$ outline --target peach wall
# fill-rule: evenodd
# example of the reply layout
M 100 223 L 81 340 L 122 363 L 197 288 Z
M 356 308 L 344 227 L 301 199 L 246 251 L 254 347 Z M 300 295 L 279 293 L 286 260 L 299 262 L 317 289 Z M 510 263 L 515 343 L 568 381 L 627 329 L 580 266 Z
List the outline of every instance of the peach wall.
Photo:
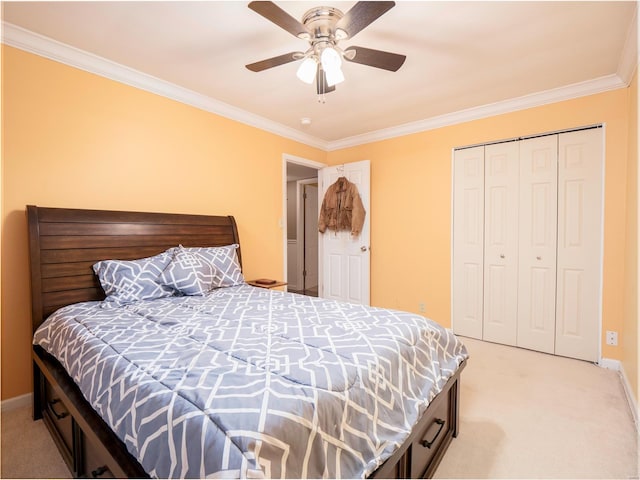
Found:
M 31 391 L 30 352 L 30 299 L 25 205 L 208 214 L 233 214 L 236 218 L 242 243 L 245 274 L 249 277 L 283 277 L 282 232 L 278 223 L 282 213 L 282 153 L 325 162 L 326 152 L 91 74 L 3 45 L 2 86 L 2 158 L 3 166 L 2 257 L 2 399 L 11 398 Z
M 626 267 L 625 276 L 625 287 L 624 320 L 622 348 L 622 362 L 626 378 L 628 379 L 636 401 L 640 400 L 640 393 L 638 377 L 638 112 L 637 71 L 630 87 L 629 103 L 630 107 L 629 124 L 629 130 L 627 184 L 627 213 L 626 218 L 627 224 L 625 262 Z
M 456 147 L 600 123 L 606 123 L 605 218 L 603 308 L 603 330 L 615 330 L 623 334 L 623 303 L 625 227 L 628 118 L 628 88 L 613 91 L 382 141 L 331 152 L 327 162 L 332 165 L 366 159 L 371 160 L 371 296 L 372 304 L 417 312 L 420 303 L 425 302 L 427 315 L 445 326 L 450 326 L 451 238 L 451 167 L 452 149 Z M 603 341 L 603 358 L 622 359 L 621 348 L 606 346 Z
M 450 325 L 450 242 L 451 152 L 454 147 L 597 123 L 606 123 L 606 173 L 603 329 L 619 330 L 622 345 L 638 323 L 627 327 L 624 301 L 625 262 L 629 257 L 624 248 L 627 219 L 626 186 L 629 141 L 629 92 L 625 89 L 327 153 L 203 111 L 17 50 L 3 45 L 2 192 L 2 399 L 14 397 L 31 391 L 29 351 L 30 336 L 28 268 L 25 205 L 217 214 L 234 214 L 238 220 L 246 276 L 282 276 L 282 232 L 278 225 L 282 210 L 282 153 L 334 164 L 365 159 L 371 160 L 372 304 L 417 312 L 419 303 L 426 303 L 427 315 L 446 326 Z M 621 348 L 603 346 L 603 357 L 622 359 Z

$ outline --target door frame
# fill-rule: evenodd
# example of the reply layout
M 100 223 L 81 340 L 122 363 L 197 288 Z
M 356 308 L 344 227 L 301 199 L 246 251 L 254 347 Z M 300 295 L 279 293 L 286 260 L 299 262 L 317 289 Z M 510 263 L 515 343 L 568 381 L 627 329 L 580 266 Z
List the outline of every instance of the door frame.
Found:
M 303 185 L 317 185 L 318 193 L 320 196 L 319 179 L 316 175 L 316 179 L 304 179 L 296 181 L 296 190 L 297 200 L 296 204 L 297 212 L 297 239 L 303 238 L 303 242 L 297 241 L 297 259 L 298 271 L 297 269 L 298 279 L 297 283 L 304 291 L 306 284 L 305 280 L 301 272 L 305 269 L 304 258 L 305 252 L 304 231 L 306 226 L 306 222 L 304 222 L 304 203 L 303 198 L 304 190 Z M 319 278 L 320 260 L 320 243 L 318 240 L 318 288 L 320 280 Z
M 280 221 L 280 225 L 282 232 L 283 256 L 283 281 L 288 282 L 288 261 L 287 256 L 288 252 L 287 223 L 287 164 L 292 163 L 312 168 L 318 171 L 328 166 L 327 164 L 285 153 L 282 156 L 282 183 L 281 187 L 282 197 L 282 216 Z M 319 260 L 323 258 L 323 249 L 320 241 L 319 243 L 318 250 L 319 265 L 318 263 L 318 287 L 320 293 L 322 286 L 322 262 Z M 319 187 L 318 193 L 321 194 Z

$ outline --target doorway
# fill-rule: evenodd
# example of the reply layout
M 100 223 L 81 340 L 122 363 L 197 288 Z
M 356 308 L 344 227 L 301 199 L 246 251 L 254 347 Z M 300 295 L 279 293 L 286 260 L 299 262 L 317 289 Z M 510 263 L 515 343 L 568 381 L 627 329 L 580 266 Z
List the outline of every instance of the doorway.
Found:
M 297 195 L 298 199 L 297 208 L 297 248 L 298 256 L 297 260 L 298 286 L 302 288 L 296 293 L 318 297 L 318 273 L 319 257 L 318 224 L 319 209 L 318 204 L 318 178 L 297 180 Z
M 307 267 L 317 265 L 318 273 L 317 296 L 367 305 L 370 301 L 370 161 L 364 160 L 330 167 L 321 163 L 284 154 L 282 183 L 283 201 L 283 215 L 281 223 L 283 234 L 284 280 L 288 283 L 287 290 L 293 292 L 315 293 L 311 283 L 301 281 L 303 264 L 298 259 L 298 240 L 303 241 L 299 234 L 297 217 L 299 197 L 296 193 L 299 180 L 307 180 L 318 185 L 318 205 L 320 205 L 327 189 L 340 177 L 344 177 L 357 188 L 366 214 L 360 234 L 354 235 L 347 231 L 332 232 L 321 235 L 317 232 L 317 226 L 310 227 L 318 237 L 318 259 L 316 264 L 310 252 L 306 249 Z M 314 214 L 308 213 L 306 217 L 317 220 L 319 212 L 315 210 Z
M 319 288 L 319 251 L 317 221 L 319 212 L 318 208 L 318 171 L 325 166 L 319 163 L 293 157 L 285 156 L 284 161 L 286 199 L 285 204 L 285 267 L 287 286 L 287 291 L 310 296 L 318 296 Z

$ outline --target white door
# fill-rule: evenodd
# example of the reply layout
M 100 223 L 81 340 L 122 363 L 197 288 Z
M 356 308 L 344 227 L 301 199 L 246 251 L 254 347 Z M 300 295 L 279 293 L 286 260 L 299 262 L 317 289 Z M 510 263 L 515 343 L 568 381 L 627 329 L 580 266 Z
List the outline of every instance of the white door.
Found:
M 550 135 L 520 141 L 519 270 L 518 301 L 518 321 L 517 346 L 554 354 L 555 342 L 556 265 L 557 215 L 557 167 L 558 135 Z
M 483 316 L 484 226 L 484 146 L 455 150 L 453 162 L 453 213 L 452 282 L 452 324 L 454 332 L 459 335 L 482 339 Z
M 312 184 L 307 184 L 303 185 L 304 191 L 303 199 L 304 203 L 304 256 L 303 287 L 306 294 L 308 290 L 315 290 L 318 286 L 318 187 L 317 183 Z
M 559 134 L 558 212 L 558 242 L 556 328 L 556 354 L 596 362 L 599 356 L 600 304 L 600 293 L 603 208 L 603 131 L 600 128 Z
M 325 167 L 319 173 L 321 184 L 321 199 L 327 190 L 339 177 L 343 176 L 356 185 L 360 194 L 366 213 L 363 229 L 360 235 L 354 237 L 347 231 L 334 232 L 327 229 L 325 233 L 321 235 L 322 253 L 322 280 L 320 296 L 326 298 L 367 305 L 370 303 L 370 220 L 371 216 L 370 205 L 370 162 L 366 160 L 347 164 L 337 167 Z
M 485 218 L 484 271 L 484 314 L 483 339 L 509 345 L 516 345 L 517 324 L 518 250 L 518 217 L 519 147 L 518 142 L 508 142 L 485 146 Z

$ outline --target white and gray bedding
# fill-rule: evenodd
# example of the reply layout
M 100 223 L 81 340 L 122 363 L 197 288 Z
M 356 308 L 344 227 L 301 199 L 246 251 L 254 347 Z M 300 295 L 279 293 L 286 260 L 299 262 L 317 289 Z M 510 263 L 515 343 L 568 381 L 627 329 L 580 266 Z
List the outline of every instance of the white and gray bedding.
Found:
M 204 295 L 157 298 L 120 305 L 110 302 L 89 302 L 63 307 L 46 320 L 35 334 L 34 341 L 60 361 L 91 404 L 153 478 L 218 477 L 361 478 L 371 473 L 400 446 L 424 411 L 468 354 L 464 346 L 450 331 L 429 320 L 410 313 L 344 303 L 241 285 L 212 290 Z

